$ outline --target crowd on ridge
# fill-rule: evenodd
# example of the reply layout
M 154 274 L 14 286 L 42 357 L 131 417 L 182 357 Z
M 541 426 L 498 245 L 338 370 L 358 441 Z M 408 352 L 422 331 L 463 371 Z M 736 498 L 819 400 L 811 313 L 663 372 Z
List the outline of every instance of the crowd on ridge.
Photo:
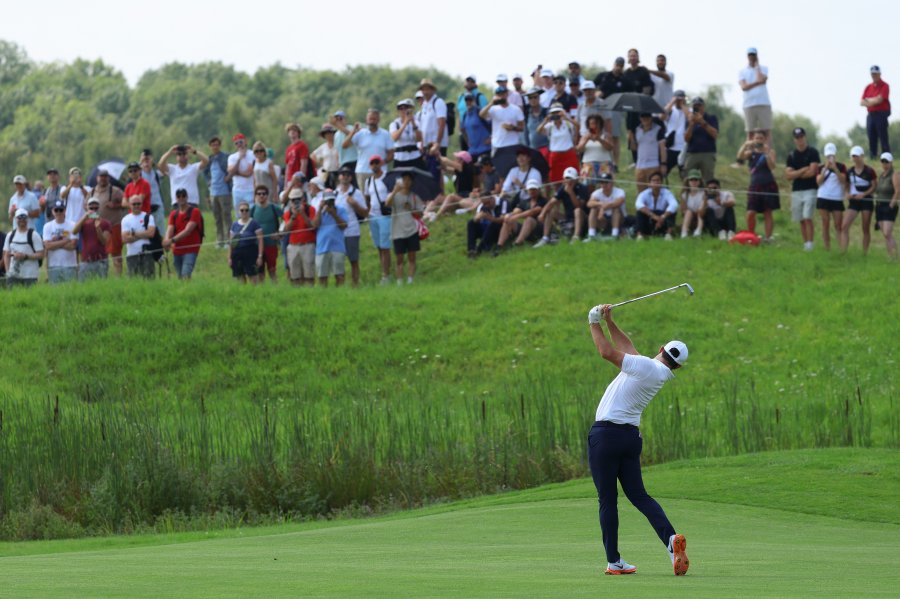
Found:
M 57 168 L 48 168 L 46 183 L 16 175 L 8 212 L 12 230 L 3 237 L 3 266 L 8 287 L 35 284 L 45 261 L 49 283 L 108 276 L 110 262 L 114 273 L 152 278 L 171 252 L 175 273 L 189 280 L 204 244 L 205 230 L 200 203 L 201 173 L 208 185 L 216 247 L 227 252 L 234 278 L 244 282 L 276 281 L 280 254 L 288 278 L 295 285 L 343 285 L 347 261 L 352 284 L 358 285 L 361 225 L 367 225 L 379 256 L 382 282 L 413 283 L 420 240 L 428 235 L 426 223 L 451 212 L 474 214 L 466 229 L 469 257 L 528 243 L 540 248 L 567 235 L 572 242 L 623 238 L 713 236 L 726 241 L 737 238 L 736 198 L 715 177 L 719 122 L 701 97 L 690 98 L 675 86 L 665 55 L 656 56 L 655 70 L 642 66 L 636 48 L 592 80 L 585 77 L 576 61 L 562 74 L 540 66 L 531 73 L 528 89 L 521 74 L 498 74 L 490 102 L 470 74 L 454 101 L 442 98 L 432 80 L 423 78 L 414 96 L 396 102 L 396 117 L 383 129 L 380 109 L 368 109 L 364 123 L 350 124 L 340 109 L 317 132 L 322 142 L 311 150 L 298 123 L 288 123 L 284 165 L 277 163 L 273 149 L 234 133 L 232 152 L 225 152 L 219 135 L 210 137 L 208 154 L 188 144 L 173 145 L 157 159 L 149 148 L 125 167 L 124 182 L 108 169 L 97 170 L 95 184 L 88 187 L 80 167 L 69 168 L 65 185 Z M 813 250 L 816 211 L 820 217 L 823 246 L 830 250 L 832 229 L 842 250 L 848 249 L 850 228 L 860 216 L 863 250 L 868 252 L 873 214 L 892 259 L 898 259 L 893 232 L 900 186 L 888 141 L 889 88 L 876 65 L 859 101 L 867 111 L 868 156 L 881 161 L 880 173 L 865 163 L 865 150 L 857 145 L 850 150 L 850 164 L 839 161 L 836 145 L 827 143 L 821 154 L 808 143 L 803 128 L 793 129 L 794 149 L 786 158 L 785 176 L 791 187 L 791 214 L 800 224 L 805 250 Z M 782 207 L 774 171 L 778 159 L 771 144 L 772 108 L 767 87 L 769 69 L 759 63 L 757 48 L 748 48 L 746 66 L 739 71 L 747 140 L 735 158 L 750 169 L 746 206 L 747 239 L 773 240 L 774 212 Z M 625 191 L 618 185 L 623 137 L 629 153 L 637 195 L 630 213 Z M 627 109 L 610 103 L 626 92 L 643 107 Z M 172 209 L 164 209 L 163 182 L 168 177 Z M 448 156 L 451 135 L 458 134 L 460 151 Z M 763 237 L 756 237 L 757 216 L 763 219 Z M 668 185 L 674 173 L 678 192 L 673 194 Z M 444 193 L 446 179 L 453 179 L 453 192 Z

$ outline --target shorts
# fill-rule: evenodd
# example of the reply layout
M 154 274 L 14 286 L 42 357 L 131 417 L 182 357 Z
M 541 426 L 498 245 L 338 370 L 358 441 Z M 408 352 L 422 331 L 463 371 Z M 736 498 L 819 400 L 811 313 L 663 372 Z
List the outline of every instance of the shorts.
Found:
M 146 278 L 153 278 L 155 274 L 155 266 L 153 258 L 151 254 L 143 252 L 126 257 L 126 261 L 127 271 L 129 276 L 142 276 Z
M 816 202 L 816 208 L 819 210 L 823 210 L 831 212 L 844 212 L 844 204 L 842 200 L 834 200 L 822 198 L 818 198 Z
M 696 213 L 699 212 L 705 200 L 705 196 L 698 197 L 695 195 L 687 197 L 686 204 L 686 209 Z
M 847 202 L 849 203 L 848 210 L 853 210 L 858 212 L 867 211 L 871 212 L 874 208 L 874 200 L 870 199 L 851 199 Z
M 550 165 L 549 177 L 550 181 L 557 183 L 563 181 L 563 174 L 566 169 L 570 167 L 577 170 L 579 165 L 577 152 L 573 149 L 563 151 L 550 153 L 549 167 Z
M 399 255 L 418 252 L 420 249 L 420 241 L 418 231 L 417 233 L 405 238 L 395 239 L 393 241 L 394 252 Z
M 121 258 L 123 246 L 121 223 L 111 226 L 110 235 L 105 248 L 109 257 L 116 258 Z
M 326 252 L 315 256 L 315 263 L 316 275 L 321 278 L 325 278 L 331 275 L 340 276 L 344 276 L 344 263 L 345 255 L 341 252 Z
M 179 255 L 174 255 L 173 260 L 174 268 L 179 279 L 190 279 L 196 263 L 198 252 Z
M 900 211 L 900 205 L 895 205 L 894 209 L 889 207 L 889 202 L 885 201 L 878 201 L 875 206 L 876 221 L 879 222 L 887 221 L 891 222 L 895 222 L 898 215 L 898 211 Z
M 355 236 L 353 237 L 345 237 L 345 249 L 347 257 L 351 263 L 356 263 L 359 261 L 360 241 L 360 236 Z
M 263 247 L 263 262 L 260 269 L 266 269 L 271 273 L 276 273 L 278 250 L 279 249 L 277 245 Z
M 768 131 L 772 129 L 773 118 L 771 105 L 759 105 L 744 108 L 745 122 L 745 131 L 748 132 L 756 130 L 763 130 Z
M 258 269 L 256 264 L 258 253 L 258 247 L 254 244 L 232 249 L 231 257 L 231 265 L 233 277 L 238 278 L 245 276 L 250 277 L 255 277 L 258 273 Z
M 315 276 L 315 267 L 316 261 L 315 246 L 315 242 L 301 244 L 289 244 L 287 250 L 287 261 L 290 273 L 291 280 L 312 280 Z
M 791 208 L 793 221 L 798 222 L 804 220 L 812 220 L 816 203 L 816 189 L 805 190 L 793 191 L 791 195 Z
M 380 250 L 391 250 L 391 216 L 370 216 L 369 225 L 370 231 L 375 247 Z
M 780 203 L 779 190 L 776 182 L 757 185 L 751 185 L 748 189 L 748 211 L 761 212 L 780 209 Z

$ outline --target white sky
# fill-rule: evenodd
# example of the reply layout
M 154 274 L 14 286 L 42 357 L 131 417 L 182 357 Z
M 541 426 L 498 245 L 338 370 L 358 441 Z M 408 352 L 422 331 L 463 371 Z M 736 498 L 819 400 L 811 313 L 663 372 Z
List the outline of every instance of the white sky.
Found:
M 454 75 L 476 74 L 481 82 L 492 81 L 498 72 L 527 74 L 538 64 L 561 70 L 571 60 L 608 66 L 631 47 L 640 49 L 643 64 L 653 67 L 657 53 L 666 53 L 676 86 L 692 94 L 713 83 L 731 86 L 726 98 L 738 110 L 742 103 L 736 75 L 746 63 L 746 48 L 757 46 L 761 63 L 769 68 L 769 91 L 775 111 L 809 116 L 827 133 L 843 134 L 855 123 L 864 123 L 865 110 L 857 104 L 873 63 L 881 66 L 886 82 L 900 81 L 897 46 L 890 43 L 900 15 L 900 3 L 870 0 L 861 6 L 833 1 L 754 0 L 750 2 L 651 0 L 631 2 L 602 2 L 594 0 L 491 2 L 487 0 L 422 0 L 405 3 L 341 0 L 333 3 L 280 0 L 123 1 L 89 0 L 80 1 L 40 0 L 4 4 L 0 38 L 21 44 L 32 59 L 42 62 L 100 58 L 120 70 L 133 85 L 144 71 L 172 61 L 189 62 L 220 61 L 250 73 L 279 61 L 285 66 L 340 70 L 351 64 L 386 64 L 396 67 L 433 65 Z M 459 89 L 441 95 L 455 96 Z

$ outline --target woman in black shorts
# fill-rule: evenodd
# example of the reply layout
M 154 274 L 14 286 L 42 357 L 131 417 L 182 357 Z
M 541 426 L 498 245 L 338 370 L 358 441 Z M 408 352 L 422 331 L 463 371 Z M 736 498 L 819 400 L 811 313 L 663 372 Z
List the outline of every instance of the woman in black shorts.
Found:
M 898 257 L 897 243 L 893 236 L 894 224 L 898 215 L 898 196 L 900 196 L 900 173 L 895 172 L 892 165 L 893 157 L 888 151 L 881 155 L 882 172 L 878 177 L 875 192 L 875 208 L 876 220 L 885 239 L 886 247 L 890 258 L 896 261 Z
M 874 206 L 873 195 L 876 187 L 877 175 L 873 169 L 865 164 L 864 157 L 864 149 L 860 146 L 854 146 L 850 153 L 853 164 L 848 170 L 848 192 L 849 196 L 848 207 L 843 216 L 840 237 L 841 250 L 845 252 L 849 244 L 849 231 L 857 215 L 861 213 L 863 234 L 862 243 L 864 255 L 867 254 L 871 240 L 871 223 Z
M 846 193 L 847 170 L 845 165 L 836 161 L 836 146 L 832 143 L 827 143 L 823 151 L 824 161 L 819 168 L 819 172 L 816 179 L 818 187 L 817 200 L 817 208 L 822 220 L 822 230 L 823 244 L 826 250 L 830 250 L 830 238 L 829 221 L 833 220 L 836 236 L 840 239 L 844 207 L 843 199 Z
M 747 161 L 750 171 L 750 183 L 748 189 L 747 220 L 747 229 L 755 233 L 757 213 L 763 213 L 764 219 L 764 242 L 771 242 L 774 226 L 773 211 L 780 209 L 779 189 L 773 173 L 776 163 L 776 157 L 775 150 L 766 143 L 766 133 L 762 131 L 754 131 L 752 140 L 747 141 L 741 148 L 738 154 L 738 159 Z
M 263 250 L 263 231 L 260 225 L 250 217 L 250 207 L 248 202 L 242 200 L 238 206 L 239 218 L 233 223 L 230 231 L 229 260 L 233 276 L 236 280 L 245 284 L 249 280 L 252 284 L 256 285 L 258 271 L 262 264 Z

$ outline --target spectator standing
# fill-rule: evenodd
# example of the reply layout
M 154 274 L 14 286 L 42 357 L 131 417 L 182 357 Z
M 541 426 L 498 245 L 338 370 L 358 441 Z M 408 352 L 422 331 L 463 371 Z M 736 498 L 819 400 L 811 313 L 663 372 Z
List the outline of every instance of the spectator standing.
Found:
M 396 260 L 396 279 L 398 285 L 402 283 L 404 276 L 404 261 L 408 259 L 409 267 L 406 283 L 412 285 L 416 273 L 417 265 L 416 255 L 420 248 L 420 239 L 416 219 L 421 217 L 424 207 L 422 200 L 416 196 L 412 190 L 413 176 L 412 172 L 404 172 L 400 180 L 388 196 L 386 204 L 391 210 L 391 234 Z
M 703 180 L 715 179 L 716 143 L 719 131 L 718 119 L 715 115 L 707 114 L 704 98 L 696 97 L 692 101 L 692 111 L 688 119 L 684 135 L 686 156 L 684 166 L 684 170 L 700 169 Z
M 581 88 L 581 84 L 579 78 L 573 78 L 568 81 L 568 93 L 575 98 L 577 105 L 576 109 L 570 112 L 570 114 L 573 119 L 577 119 L 579 110 L 585 102 L 585 97 Z
M 351 283 L 356 288 L 359 284 L 360 275 L 359 256 L 361 231 L 360 226 L 360 220 L 366 219 L 368 215 L 368 208 L 361 191 L 353 186 L 353 174 L 347 169 L 342 168 L 339 172 L 339 184 L 335 192 L 336 206 L 343 209 L 346 215 L 342 218 L 346 221 L 346 226 L 343 230 L 345 238 L 345 254 L 351 265 Z M 376 157 L 382 160 L 379 155 L 361 151 L 357 165 L 357 172 L 362 165 L 362 159 L 365 155 L 367 164 L 365 168 L 369 176 L 362 183 L 367 184 L 372 175 L 370 160 Z
M 69 177 L 68 184 L 62 188 L 60 195 L 61 199 L 66 202 L 67 211 L 66 216 L 66 221 L 78 222 L 84 214 L 86 205 L 85 202 L 90 195 L 90 188 L 84 185 L 81 170 L 77 167 L 72 167 L 69 171 Z
M 285 231 L 289 234 L 286 259 L 289 266 L 289 276 L 293 285 L 313 286 L 315 281 L 315 261 L 316 231 L 313 225 L 316 210 L 308 204 L 307 197 L 302 188 L 296 187 L 289 192 L 290 203 L 284 214 Z
M 633 92 L 652 96 L 654 88 L 650 73 L 647 68 L 640 64 L 640 59 L 638 51 L 633 48 L 627 52 L 628 66 L 623 72 L 623 78 L 627 83 L 629 90 Z M 627 112 L 625 118 L 627 131 L 633 131 L 639 126 L 639 113 Z M 637 162 L 636 150 L 632 148 L 632 156 L 634 161 Z
M 639 122 L 634 131 L 629 131 L 629 143 L 636 156 L 635 169 L 636 188 L 639 195 L 646 188 L 650 173 L 659 172 L 666 176 L 667 154 L 665 127 L 654 120 L 650 113 L 640 113 Z
M 423 79 L 420 83 L 419 89 L 423 94 L 423 104 L 421 109 L 420 126 L 422 130 L 423 143 L 427 154 L 438 154 L 446 157 L 449 140 L 449 132 L 447 124 L 447 107 L 445 101 L 436 94 L 437 88 L 430 79 Z
M 898 257 L 897 243 L 893 235 L 893 229 L 898 213 L 898 196 L 900 196 L 900 173 L 895 172 L 893 166 L 893 157 L 888 151 L 880 156 L 882 171 L 879 175 L 875 193 L 876 206 L 875 210 L 876 220 L 884 237 L 887 251 L 890 259 L 897 261 Z
M 317 175 L 327 181 L 329 186 L 332 187 L 336 184 L 337 174 L 336 174 L 340 167 L 339 151 L 335 139 L 337 130 L 330 124 L 326 123 L 320 128 L 319 135 L 324 141 L 312 153 L 312 157 L 315 161 L 318 167 L 318 171 Z M 285 177 L 286 185 L 294 177 Z
M 823 150 L 825 157 L 824 163 L 820 165 L 816 180 L 818 185 L 817 200 L 817 208 L 822 221 L 822 232 L 823 244 L 826 251 L 830 251 L 830 235 L 829 220 L 833 221 L 836 236 L 840 239 L 844 207 L 844 199 L 847 189 L 847 170 L 844 164 L 836 161 L 836 146 L 832 143 L 827 143 Z
M 492 149 L 492 157 L 499 149 L 519 145 L 519 132 L 524 130 L 524 121 L 522 113 L 516 106 L 511 106 L 508 102 L 508 90 L 503 87 L 496 87 L 493 100 L 481 110 L 479 116 L 484 119 L 491 122 L 492 131 L 490 144 Z
M 244 201 L 252 206 L 254 201 L 254 186 L 253 175 L 255 158 L 253 154 L 248 151 L 246 138 L 242 133 L 237 133 L 231 138 L 235 148 L 235 152 L 229 155 L 227 165 L 228 170 L 232 183 L 232 200 L 236 211 L 240 202 Z
M 231 232 L 232 218 L 231 178 L 228 172 L 228 156 L 221 149 L 222 141 L 218 136 L 214 136 L 209 141 L 210 152 L 209 157 L 209 162 L 203 173 L 209 185 L 209 202 L 215 219 L 217 248 L 224 249 L 228 244 Z
M 160 159 L 159 168 L 162 173 L 169 177 L 174 208 L 176 202 L 175 193 L 179 188 L 187 192 L 187 202 L 199 211 L 200 197 L 198 182 L 199 175 L 206 167 L 209 161 L 207 156 L 189 144 L 172 146 Z M 188 154 L 196 156 L 200 161 L 193 163 L 189 163 Z M 170 164 L 167 161 L 173 152 L 177 162 Z
M 251 205 L 249 216 L 260 226 L 264 242 L 262 263 L 258 272 L 260 284 L 264 282 L 267 270 L 270 280 L 273 284 L 277 282 L 277 265 L 278 249 L 280 241 L 279 230 L 282 219 L 282 211 L 275 205 L 274 200 L 270 195 L 268 187 L 260 186 L 254 190 L 255 204 Z M 302 177 L 293 177 L 285 193 L 289 201 L 291 192 L 297 189 L 302 190 Z M 287 251 L 285 247 L 285 260 L 287 260 Z
M 122 220 L 122 236 L 126 246 L 126 265 L 129 276 L 141 276 L 151 280 L 155 274 L 155 268 L 153 255 L 145 250 L 151 239 L 156 234 L 156 226 L 153 216 L 142 211 L 142 200 L 135 198 L 130 203 L 130 212 Z
M 3 254 L 6 277 L 7 287 L 12 288 L 18 286 L 31 286 L 37 283 L 40 271 L 39 261 L 44 257 L 44 246 L 40 233 L 28 226 L 29 214 L 25 208 L 17 208 L 14 214 L 14 229 L 4 237 Z
M 308 173 L 312 172 L 310 161 L 310 151 L 306 142 L 301 139 L 302 135 L 302 130 L 299 124 L 291 122 L 285 125 L 284 129 L 289 138 L 289 144 L 285 151 L 285 180 L 290 181 L 295 173 L 300 172 L 306 177 L 313 176 Z M 277 185 L 274 189 L 270 187 L 270 196 L 274 198 L 277 193 Z M 259 186 L 259 181 L 254 184 Z
M 566 113 L 573 117 L 577 114 L 578 103 L 576 98 L 572 94 L 567 91 L 567 80 L 565 76 L 556 74 L 553 78 L 553 91 L 550 104 L 551 107 L 555 103 L 560 105 Z
M 654 235 L 664 235 L 666 240 L 671 240 L 675 225 L 675 217 L 679 208 L 678 202 L 669 189 L 663 186 L 663 176 L 659 171 L 650 175 L 648 188 L 638 195 L 635 203 L 638 234 L 637 239 L 642 239 L 647 236 Z
M 653 97 L 659 105 L 665 107 L 673 99 L 674 79 L 674 73 L 667 69 L 667 57 L 663 54 L 659 54 L 656 58 L 656 70 L 649 70 L 650 78 L 654 86 Z
M 814 232 L 813 217 L 816 205 L 817 189 L 816 177 L 817 177 L 821 160 L 817 149 L 808 144 L 805 129 L 796 126 L 793 131 L 794 150 L 789 153 L 786 163 L 785 176 L 791 183 L 792 189 L 791 202 L 792 220 L 799 222 L 805 251 L 813 250 Z
M 141 174 L 142 178 L 148 182 L 151 188 L 150 211 L 156 223 L 161 223 L 165 222 L 164 209 L 164 201 L 160 177 L 160 172 L 156 167 L 153 157 L 153 152 L 149 149 L 143 149 L 140 158 Z M 130 207 L 126 205 L 126 210 Z
M 175 191 L 177 206 L 170 214 L 167 230 L 163 240 L 163 247 L 167 250 L 171 248 L 174 256 L 173 263 L 176 272 L 180 280 L 190 280 L 200 251 L 202 225 L 203 227 L 202 217 L 199 209 L 189 203 L 189 193 L 186 189 L 180 188 Z
M 15 224 L 15 215 L 19 209 L 25 209 L 28 218 L 27 223 L 28 228 L 34 229 L 37 225 L 37 220 L 41 212 L 40 202 L 33 192 L 27 189 L 27 179 L 22 175 L 16 175 L 13 180 L 15 191 L 11 197 L 9 203 L 9 209 L 10 223 Z
M 316 230 L 316 274 L 320 286 L 327 287 L 329 276 L 334 275 L 336 286 L 342 286 L 344 281 L 345 237 L 343 231 L 347 226 L 347 214 L 345 210 L 335 204 L 335 193 L 330 189 L 325 189 L 319 208 L 316 212 L 313 221 L 313 226 Z
M 666 128 L 667 168 L 666 178 L 679 165 L 684 163 L 685 156 L 681 155 L 685 149 L 686 144 L 684 135 L 690 115 L 686 103 L 686 93 L 682 90 L 676 90 L 668 103 L 664 104 L 664 120 Z
M 509 202 L 505 198 L 487 195 L 475 209 L 475 217 L 467 222 L 467 248 L 469 258 L 475 258 L 482 253 L 492 250 L 496 245 L 505 215 L 509 213 Z
M 335 145 L 338 149 L 339 155 L 339 167 L 348 167 L 353 171 L 355 171 L 358 158 L 358 151 L 355 145 L 345 145 L 344 143 L 353 130 L 348 125 L 346 121 L 346 114 L 343 110 L 339 110 L 332 116 L 330 124 L 335 127 L 336 131 L 335 138 Z
M 579 104 L 578 110 L 576 116 L 576 120 L 579 126 L 579 132 L 582 136 L 587 130 L 587 120 L 589 116 L 598 115 L 602 115 L 602 111 L 603 104 L 602 100 L 598 97 L 596 87 L 593 81 L 586 80 L 582 87 L 584 101 Z
M 427 167 L 420 148 L 423 140 L 422 133 L 415 119 L 414 108 L 414 102 L 410 99 L 404 99 L 397 103 L 398 116 L 389 126 L 389 133 L 394 145 L 394 168 L 405 167 L 416 167 L 425 170 Z M 464 116 L 465 110 L 458 113 Z
M 99 216 L 110 224 L 111 228 L 108 242 L 106 247 L 107 255 L 112 257 L 114 272 L 121 277 L 123 268 L 122 259 L 123 242 L 121 224 L 122 220 L 128 211 L 131 199 L 141 200 L 142 212 L 149 213 L 150 209 L 150 186 L 140 175 L 140 170 L 132 163 L 129 169 L 129 175 L 131 179 L 124 192 L 111 184 L 108 172 L 102 170 L 98 172 L 97 185 L 91 192 L 91 197 L 99 199 Z
M 78 271 L 79 281 L 84 281 L 91 278 L 107 278 L 108 272 L 108 254 L 106 248 L 111 236 L 111 224 L 99 215 L 100 203 L 99 198 L 93 197 L 88 200 L 87 211 L 75 225 L 73 233 L 79 236 L 81 243 L 81 259 Z M 120 240 L 121 238 L 121 222 L 120 224 Z
M 515 73 L 513 76 L 513 88 L 509 90 L 508 99 L 510 104 L 519 108 L 524 111 L 525 104 L 524 102 L 524 98 L 526 91 L 523 87 L 523 78 L 521 74 Z
M 53 219 L 52 208 L 58 200 L 62 200 L 60 193 L 62 188 L 60 184 L 60 177 L 58 169 L 54 168 L 47 169 L 47 184 L 41 199 L 39 196 L 39 202 L 45 212 L 45 220 Z
M 596 239 L 599 232 L 604 235 L 608 224 L 611 228 L 611 235 L 613 239 L 619 239 L 621 228 L 624 224 L 627 213 L 625 204 L 626 195 L 624 190 L 614 186 L 614 177 L 611 171 L 598 175 L 599 187 L 593 191 L 587 203 L 587 207 L 589 211 L 588 222 L 588 234 L 583 241 L 588 242 Z
M 871 240 L 871 221 L 874 208 L 874 194 L 877 184 L 878 176 L 872 167 L 865 164 L 864 156 L 865 152 L 861 146 L 854 146 L 850 153 L 852 165 L 848 170 L 848 206 L 843 216 L 840 237 L 841 250 L 846 253 L 849 243 L 849 231 L 857 215 L 861 215 L 863 255 L 867 255 Z
M 54 219 L 44 225 L 42 238 L 44 243 L 45 257 L 47 263 L 48 283 L 54 284 L 72 281 L 76 279 L 78 267 L 76 248 L 78 237 L 74 231 L 75 223 L 66 221 L 66 207 L 64 201 L 58 200 L 52 208 Z
M 355 172 L 356 176 L 356 187 L 363 190 L 372 174 L 369 164 L 370 158 L 375 155 L 383 156 L 387 162 L 393 161 L 394 142 L 389 133 L 384 129 L 379 127 L 380 113 L 376 108 L 371 108 L 367 111 L 366 120 L 366 128 L 362 129 L 360 123 L 356 123 L 347 138 L 343 141 L 343 146 L 355 145 L 358 150 Z M 339 172 L 339 182 L 342 181 L 340 174 L 349 169 L 342 166 Z
M 258 191 L 260 186 L 265 187 L 269 193 L 268 198 L 276 198 L 278 194 L 278 178 L 275 167 L 274 161 L 268 157 L 267 148 L 260 140 L 253 144 L 253 150 L 254 158 L 253 169 L 254 191 Z M 297 170 L 302 176 L 305 177 L 305 172 Z M 307 162 L 308 160 L 308 149 L 307 151 Z
M 238 207 L 238 218 L 231 226 L 229 233 L 229 265 L 232 270 L 232 274 L 235 279 L 245 284 L 249 281 L 253 285 L 258 284 L 258 274 L 263 258 L 263 235 L 262 230 L 258 223 L 250 217 L 250 205 L 243 200 Z
M 773 241 L 774 218 L 772 212 L 780 208 L 780 198 L 778 186 L 773 171 L 776 166 L 776 152 L 767 142 L 767 133 L 763 130 L 756 130 L 752 140 L 744 143 L 738 154 L 738 160 L 743 161 L 748 161 L 750 176 L 747 204 L 747 227 L 750 232 L 755 233 L 757 213 L 763 213 L 764 219 L 764 232 L 763 243 L 769 243 Z
M 553 82 L 554 74 L 552 69 L 544 68 L 539 68 L 533 75 L 535 86 L 542 90 L 540 97 L 540 105 L 545 108 L 549 108 L 553 101 L 553 97 L 557 94 Z
M 889 97 L 890 91 L 889 84 L 884 81 L 881 76 L 881 68 L 874 64 L 870 69 L 872 82 L 865 87 L 860 104 L 867 109 L 866 127 L 869 144 L 869 158 L 876 159 L 879 140 L 881 144 L 882 152 L 890 153 L 889 128 L 888 119 L 891 113 L 891 109 Z
M 381 269 L 381 284 L 383 285 L 389 282 L 391 263 L 391 210 L 385 204 L 389 191 L 384 181 L 386 173 L 384 163 L 380 156 L 374 156 L 369 160 L 373 175 L 369 180 L 364 194 L 369 210 L 369 228 L 375 247 L 378 252 Z
M 574 146 L 577 135 L 578 127 L 563 105 L 554 103 L 551 107 L 547 116 L 540 126 L 538 130 L 549 137 L 549 164 L 550 168 L 549 175 L 550 183 L 557 185 L 563 181 L 565 171 L 569 168 L 578 169 L 578 156 Z
M 518 117 L 522 122 L 522 132 L 519 138 L 521 145 L 540 151 L 545 158 L 549 158 L 549 138 L 537 129 L 544 121 L 548 113 L 548 108 L 543 107 L 540 102 L 542 91 L 538 88 L 533 88 L 526 93 L 527 104 L 524 110 L 524 117 Z M 492 130 L 492 145 L 493 143 L 493 136 L 497 129 L 495 125 Z
M 571 61 L 567 66 L 568 70 L 567 77 L 570 83 L 574 80 L 578 80 L 578 86 L 583 90 L 587 79 L 584 77 L 580 63 L 576 61 Z
M 771 145 L 772 109 L 767 87 L 768 73 L 768 68 L 759 64 L 757 49 L 753 46 L 747 49 L 748 66 L 741 70 L 739 74 L 739 84 L 743 92 L 743 105 L 745 120 L 745 129 L 748 141 L 752 141 L 756 131 L 763 131 L 765 143 Z
M 479 91 L 475 75 L 471 74 L 466 77 L 464 84 L 464 91 L 459 94 L 456 103 L 456 111 L 458 115 L 463 115 L 466 111 L 466 95 L 472 96 L 476 112 L 487 104 L 487 98 Z M 462 150 L 469 150 L 467 140 L 462 137 L 460 139 L 460 146 Z
M 595 82 L 600 98 L 605 100 L 614 94 L 632 91 L 630 83 L 624 76 L 624 70 L 625 58 L 617 57 L 611 70 L 597 75 Z M 623 123 L 622 113 L 618 111 L 604 111 L 602 114 L 609 132 L 613 140 L 613 155 L 615 164 L 619 165 L 620 151 L 620 140 Z
M 687 238 L 693 225 L 695 229 L 692 236 L 701 237 L 704 227 L 704 223 L 708 206 L 706 194 L 699 170 L 693 170 L 688 172 L 685 186 L 681 193 L 681 200 L 680 205 L 683 219 L 681 233 L 681 238 Z
M 729 241 L 734 237 L 736 228 L 736 219 L 734 209 L 736 202 L 734 196 L 730 191 L 722 190 L 720 182 L 715 178 L 707 182 L 706 193 L 707 210 L 705 221 L 708 229 L 713 236 L 718 236 L 719 240 Z
M 582 156 L 582 163 L 581 176 L 592 182 L 596 182 L 601 174 L 613 172 L 613 161 L 612 150 L 614 146 L 611 138 L 604 125 L 604 118 L 599 114 L 592 114 L 587 118 L 586 127 L 582 130 L 577 150 Z
M 482 155 L 489 155 L 491 150 L 491 142 L 492 132 L 490 122 L 481 117 L 479 108 L 475 104 L 475 98 L 469 93 L 464 99 L 465 105 L 464 110 L 460 112 L 460 140 L 465 139 L 469 153 L 475 161 Z

